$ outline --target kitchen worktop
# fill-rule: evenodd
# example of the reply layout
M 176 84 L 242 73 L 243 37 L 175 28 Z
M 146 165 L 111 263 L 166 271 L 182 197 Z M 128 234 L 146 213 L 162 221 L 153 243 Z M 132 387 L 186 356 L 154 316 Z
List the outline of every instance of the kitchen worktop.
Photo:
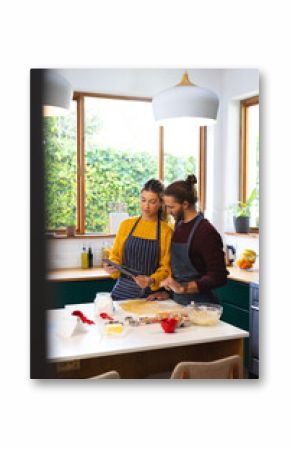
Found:
M 241 269 L 235 266 L 230 266 L 232 267 L 227 267 L 227 269 L 230 273 L 228 277 L 228 279 L 242 282 L 247 283 L 259 283 L 259 270 L 254 268 L 247 270 Z
M 50 281 L 64 282 L 65 281 L 85 281 L 90 280 L 107 279 L 111 277 L 108 274 L 103 268 L 99 267 L 88 269 L 75 268 L 65 269 L 60 269 L 52 270 L 48 272 L 47 279 Z M 233 266 L 234 267 L 226 267 L 230 273 L 228 279 L 246 283 L 259 283 L 259 269 L 243 270 L 237 267 Z
M 89 280 L 106 279 L 110 278 L 109 274 L 101 267 L 97 267 L 89 269 L 73 268 L 57 269 L 49 271 L 47 275 L 47 279 L 51 281 L 60 281 L 58 282 L 67 281 L 80 281 Z
M 128 326 L 127 333 L 123 336 L 104 336 L 97 325 L 90 325 L 88 331 L 77 334 L 65 339 L 57 335 L 57 327 L 63 313 L 63 309 L 48 310 L 48 360 L 52 362 L 61 362 L 79 359 L 85 359 L 153 350 L 191 345 L 199 345 L 205 343 L 219 342 L 245 338 L 249 336 L 248 332 L 221 321 L 217 325 L 211 326 L 198 326 L 194 325 L 184 328 L 180 328 L 171 334 L 164 333 L 159 323 L 136 327 Z M 94 318 L 94 305 L 92 303 L 67 306 L 72 310 L 79 309 L 89 318 Z

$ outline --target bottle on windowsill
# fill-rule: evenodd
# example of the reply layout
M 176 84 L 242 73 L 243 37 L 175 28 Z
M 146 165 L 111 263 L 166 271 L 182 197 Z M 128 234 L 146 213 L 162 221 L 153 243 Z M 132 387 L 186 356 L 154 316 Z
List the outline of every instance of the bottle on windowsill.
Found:
M 83 247 L 81 255 L 81 266 L 83 269 L 87 269 L 89 266 L 88 252 L 87 251 L 85 245 L 83 245 Z
M 88 266 L 89 268 L 93 268 L 93 254 L 92 249 L 93 248 L 89 247 L 88 254 Z

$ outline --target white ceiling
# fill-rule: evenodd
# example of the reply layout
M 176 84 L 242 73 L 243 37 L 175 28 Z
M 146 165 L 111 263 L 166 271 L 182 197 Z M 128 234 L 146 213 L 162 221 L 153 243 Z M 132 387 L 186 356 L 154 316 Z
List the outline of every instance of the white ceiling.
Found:
M 161 91 L 176 84 L 180 81 L 185 69 L 181 68 L 160 68 L 156 69 L 148 68 L 89 68 L 87 69 L 56 69 L 59 73 L 69 81 L 72 86 L 74 91 L 82 91 L 113 94 L 151 97 Z M 199 85 L 214 90 L 218 94 L 221 90 L 223 69 L 187 69 L 191 81 Z

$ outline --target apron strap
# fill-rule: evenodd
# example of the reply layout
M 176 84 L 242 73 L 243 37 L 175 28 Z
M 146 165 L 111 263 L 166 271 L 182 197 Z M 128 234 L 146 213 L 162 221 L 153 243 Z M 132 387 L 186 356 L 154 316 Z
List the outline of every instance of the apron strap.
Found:
M 128 236 L 128 237 L 132 235 L 138 224 L 142 217 L 141 216 L 139 217 L 138 218 L 134 224 Z
M 194 224 L 192 228 L 187 241 L 187 245 L 188 249 L 189 249 L 191 242 L 192 239 L 197 227 L 198 227 L 199 223 L 204 219 L 204 215 L 201 213 L 199 213 L 195 219 Z
M 156 240 L 157 238 L 157 268 L 159 267 L 160 263 L 160 245 L 161 247 L 160 238 L 160 232 L 161 232 L 160 230 L 161 226 L 159 217 L 158 216 L 157 231 L 157 235 Z

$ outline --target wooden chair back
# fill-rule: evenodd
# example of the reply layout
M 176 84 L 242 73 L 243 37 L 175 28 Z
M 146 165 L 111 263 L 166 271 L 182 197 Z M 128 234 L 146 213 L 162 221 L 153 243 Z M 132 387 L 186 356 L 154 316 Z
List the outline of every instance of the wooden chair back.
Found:
M 210 362 L 181 362 L 176 365 L 171 375 L 171 379 L 238 379 L 242 378 L 242 369 L 240 356 L 234 355 L 221 359 Z
M 111 371 L 109 371 L 100 375 L 95 376 L 88 378 L 91 379 L 120 379 L 120 376 L 118 372 L 113 370 Z

